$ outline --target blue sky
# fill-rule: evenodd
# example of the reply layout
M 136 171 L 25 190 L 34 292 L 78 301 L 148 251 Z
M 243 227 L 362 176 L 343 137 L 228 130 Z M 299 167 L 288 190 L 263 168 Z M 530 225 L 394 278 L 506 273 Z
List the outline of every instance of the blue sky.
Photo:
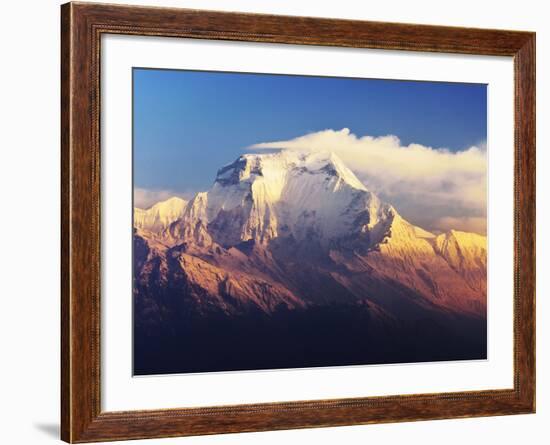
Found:
M 462 150 L 486 140 L 486 85 L 319 77 L 141 69 L 134 69 L 134 187 L 150 190 L 169 190 L 183 194 L 210 188 L 217 169 L 239 156 L 246 147 L 261 142 L 290 139 L 320 130 L 348 128 L 359 137 L 365 135 L 375 136 L 396 135 L 403 145 L 416 143 L 435 148 L 444 147 L 453 151 Z

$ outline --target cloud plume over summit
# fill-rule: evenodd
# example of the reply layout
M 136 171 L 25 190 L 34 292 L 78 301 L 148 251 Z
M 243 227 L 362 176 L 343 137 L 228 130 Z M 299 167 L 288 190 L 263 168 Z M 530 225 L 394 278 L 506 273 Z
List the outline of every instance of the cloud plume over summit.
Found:
M 306 151 L 331 151 L 337 154 L 369 188 L 394 205 L 403 215 L 414 223 L 432 230 L 447 230 L 451 221 L 455 229 L 475 231 L 481 233 L 486 233 L 485 219 L 487 203 L 486 198 L 486 151 L 483 143 L 464 150 L 454 152 L 444 148 L 434 148 L 416 144 L 403 145 L 398 137 L 391 135 L 380 137 L 365 136 L 359 137 L 346 128 L 338 131 L 330 129 L 304 135 L 290 140 L 261 142 L 253 145 L 248 149 L 282 149 Z

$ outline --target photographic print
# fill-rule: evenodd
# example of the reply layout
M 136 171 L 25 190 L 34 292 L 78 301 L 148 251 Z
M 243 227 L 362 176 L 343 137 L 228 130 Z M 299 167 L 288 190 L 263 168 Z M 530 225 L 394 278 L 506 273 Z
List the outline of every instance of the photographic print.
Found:
M 133 68 L 133 265 L 134 375 L 140 375 L 470 360 L 487 359 L 487 161 L 487 88 L 481 84 Z

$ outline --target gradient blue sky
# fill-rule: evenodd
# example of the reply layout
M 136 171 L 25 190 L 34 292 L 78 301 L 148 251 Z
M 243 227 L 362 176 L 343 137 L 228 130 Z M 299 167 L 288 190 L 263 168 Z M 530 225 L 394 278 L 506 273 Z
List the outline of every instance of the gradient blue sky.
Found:
M 168 190 L 185 196 L 210 188 L 218 168 L 238 157 L 248 146 L 262 142 L 292 139 L 305 134 L 327 129 L 339 130 L 345 127 L 358 136 L 373 136 L 396 135 L 404 145 L 415 143 L 434 148 L 445 147 L 454 152 L 485 142 L 487 135 L 487 94 L 485 85 L 470 84 L 317 77 L 146 69 L 135 68 L 133 72 L 134 84 L 134 187 L 153 191 Z

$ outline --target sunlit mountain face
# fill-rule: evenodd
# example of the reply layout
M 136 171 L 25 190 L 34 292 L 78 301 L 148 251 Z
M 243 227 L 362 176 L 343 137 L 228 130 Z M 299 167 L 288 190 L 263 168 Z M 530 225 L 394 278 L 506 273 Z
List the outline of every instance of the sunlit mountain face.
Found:
M 416 226 L 401 217 L 397 209 L 374 195 L 333 152 L 282 151 L 266 154 L 248 154 L 221 168 L 211 189 L 197 194 L 188 202 L 175 197 L 146 209 L 134 209 L 134 374 L 152 374 L 414 362 L 486 359 L 486 237 L 456 230 L 435 234 Z

